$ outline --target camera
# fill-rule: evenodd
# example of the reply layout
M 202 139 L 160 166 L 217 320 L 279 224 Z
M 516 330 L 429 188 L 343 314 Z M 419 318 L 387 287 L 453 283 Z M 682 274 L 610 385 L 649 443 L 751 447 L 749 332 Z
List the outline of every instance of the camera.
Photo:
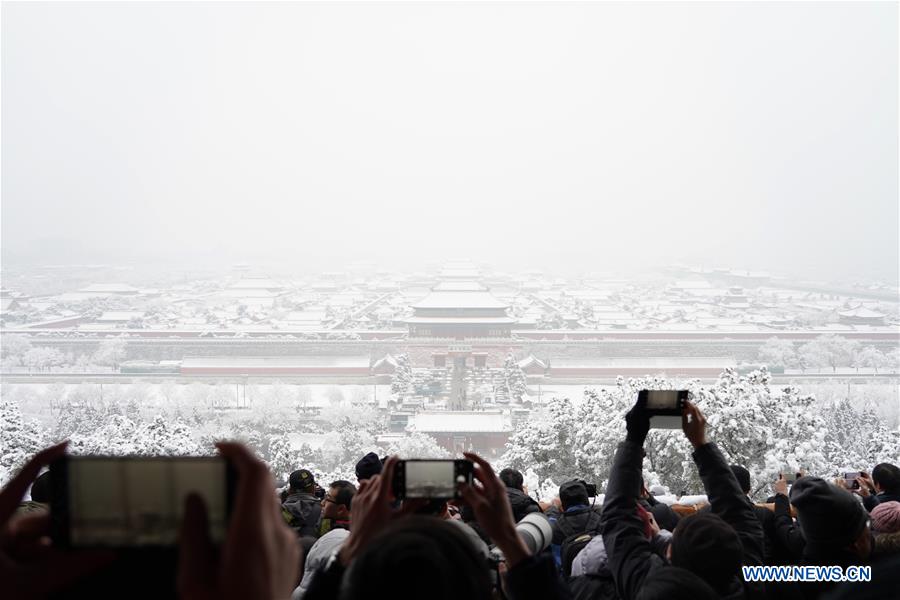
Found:
M 85 548 L 97 547 L 116 548 L 174 547 L 177 543 L 186 499 L 189 494 L 197 494 L 206 506 L 212 540 L 217 543 L 223 541 L 234 494 L 236 474 L 222 457 L 141 457 L 71 456 L 65 455 L 50 464 L 51 509 L 51 538 L 62 547 Z
M 660 429 L 682 429 L 682 413 L 689 394 L 688 390 L 639 390 L 637 404 L 650 416 L 650 427 Z
M 581 479 L 576 481 L 580 482 L 586 488 L 587 494 L 589 498 L 595 498 L 597 495 L 597 488 L 596 484 L 591 483 L 587 483 L 585 480 Z
M 472 483 L 474 466 L 471 460 L 459 459 L 436 460 L 426 459 L 410 459 L 398 461 L 395 466 L 392 484 L 394 496 L 399 499 L 413 498 L 430 499 L 455 499 L 460 497 L 457 487 L 459 484 Z
M 857 471 L 855 472 L 845 472 L 843 475 L 846 484 L 849 489 L 857 490 L 860 489 L 860 485 L 857 479 L 862 476 L 863 472 Z
M 516 524 L 516 531 L 533 556 L 541 552 L 549 546 L 552 540 L 552 529 L 547 517 L 540 513 L 529 513 Z M 503 562 L 505 559 L 501 551 L 496 547 L 492 549 L 489 557 L 492 564 Z

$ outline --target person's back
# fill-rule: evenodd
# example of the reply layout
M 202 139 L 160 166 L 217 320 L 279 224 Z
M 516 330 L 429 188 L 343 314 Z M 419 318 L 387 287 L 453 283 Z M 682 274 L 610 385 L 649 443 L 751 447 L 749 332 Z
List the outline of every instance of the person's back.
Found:
M 802 477 L 795 482 L 790 492 L 790 500 L 797 511 L 797 521 L 806 541 L 801 562 L 807 565 L 844 567 L 868 564 L 872 546 L 868 522 L 868 514 L 852 494 L 819 478 L 811 477 Z M 807 598 L 816 598 L 835 584 L 827 582 L 794 585 L 799 594 Z
M 501 471 L 499 475 L 500 480 L 506 485 L 506 492 L 512 508 L 515 521 L 518 522 L 528 514 L 535 512 L 541 512 L 540 505 L 524 491 L 524 480 L 522 475 L 518 470 L 507 468 Z
M 314 495 L 315 482 L 311 473 L 305 469 L 291 472 L 289 493 L 282 505 L 283 516 L 288 525 L 297 533 L 298 537 L 317 537 L 319 520 L 321 515 L 321 500 Z
M 560 499 L 563 510 L 559 516 L 553 524 L 553 537 L 552 544 L 561 545 L 564 540 L 572 536 L 584 533 L 593 534 L 600 533 L 600 514 L 589 505 L 586 487 L 579 481 L 569 481 L 560 486 Z

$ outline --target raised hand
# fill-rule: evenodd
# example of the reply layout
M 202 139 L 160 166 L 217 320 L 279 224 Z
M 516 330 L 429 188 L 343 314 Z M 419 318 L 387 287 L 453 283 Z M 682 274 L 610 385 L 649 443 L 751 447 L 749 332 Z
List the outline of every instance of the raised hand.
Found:
M 300 549 L 296 536 L 284 522 L 277 500 L 272 493 L 272 477 L 267 467 L 242 444 L 221 441 L 217 446 L 221 455 L 233 465 L 238 477 L 234 506 L 221 552 L 217 554 L 210 538 L 205 505 L 198 496 L 190 496 L 187 501 L 180 546 L 178 588 L 180 597 L 189 600 L 223 600 L 253 598 L 272 600 L 288 598 L 298 578 Z
M 784 474 L 779 474 L 779 478 L 773 483 L 772 488 L 776 495 L 783 495 L 787 496 L 787 482 L 783 475 Z
M 14 513 L 29 486 L 36 478 L 43 466 L 64 455 L 66 446 L 65 442 L 42 451 L 29 461 L 13 479 L 0 492 L 0 584 L 4 597 L 20 599 L 42 598 L 52 593 L 60 591 L 80 578 L 110 563 L 115 557 L 114 553 L 107 551 L 64 550 L 53 547 L 49 538 L 50 530 L 50 517 L 46 514 L 14 517 Z
M 685 401 L 684 410 L 682 417 L 682 428 L 685 435 L 695 449 L 705 445 L 707 442 L 705 435 L 706 429 L 706 421 L 705 417 L 696 405 L 689 401 Z
M 359 489 L 353 498 L 353 525 L 349 536 L 342 546 L 340 552 L 340 560 L 344 565 L 348 565 L 372 539 L 388 526 L 392 519 L 399 514 L 392 506 L 394 499 L 392 490 L 393 474 L 398 460 L 397 456 L 391 456 L 385 462 L 381 473 L 360 483 Z
M 473 484 L 460 484 L 460 490 L 463 498 L 473 510 L 477 521 L 485 532 L 503 552 L 507 563 L 511 567 L 530 556 L 530 552 L 516 532 L 514 519 L 506 491 L 506 487 L 493 470 L 489 463 L 474 453 L 464 453 L 464 456 L 475 463 Z

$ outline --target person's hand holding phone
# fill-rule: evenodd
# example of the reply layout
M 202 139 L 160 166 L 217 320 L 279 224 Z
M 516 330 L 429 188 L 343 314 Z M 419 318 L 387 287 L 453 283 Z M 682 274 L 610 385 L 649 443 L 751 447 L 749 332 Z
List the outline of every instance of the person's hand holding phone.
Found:
M 646 409 L 646 406 L 639 399 L 631 409 L 625 414 L 626 428 L 626 440 L 636 443 L 642 447 L 650 430 L 650 415 Z
M 339 554 L 341 562 L 345 565 L 349 565 L 352 561 L 371 540 L 387 527 L 393 518 L 398 514 L 393 508 L 394 495 L 392 489 L 394 473 L 398 460 L 397 456 L 391 456 L 385 462 L 380 474 L 361 482 L 357 491 L 353 498 L 353 524 L 350 534 L 342 546 Z
M 460 484 L 460 490 L 463 498 L 473 510 L 477 521 L 485 532 L 504 554 L 507 564 L 511 567 L 530 556 L 530 552 L 516 531 L 516 525 L 508 498 L 505 485 L 495 473 L 489 463 L 475 453 L 464 453 L 465 457 L 475 464 L 473 475 L 475 481 L 470 484 Z
M 272 493 L 272 476 L 267 467 L 241 443 L 221 442 L 216 444 L 220 453 L 235 469 L 237 477 L 234 505 L 222 547 L 217 553 L 210 536 L 206 508 L 202 500 L 196 495 L 188 496 L 182 528 L 179 552 L 178 587 L 180 597 L 187 600 L 219 600 L 255 598 L 271 600 L 289 597 L 297 581 L 301 551 L 296 535 L 284 522 L 277 499 Z
M 699 448 L 707 443 L 706 436 L 706 421 L 705 417 L 697 406 L 693 403 L 689 401 L 685 401 L 684 410 L 682 417 L 682 428 L 685 435 L 695 449 Z
M 776 495 L 782 495 L 787 496 L 787 481 L 784 476 L 780 472 L 778 479 L 774 482 L 772 486 L 773 490 Z
M 5 597 L 20 599 L 42 598 L 52 593 L 64 590 L 66 586 L 112 562 L 116 555 L 111 551 L 86 550 L 72 551 L 55 548 L 50 541 L 50 516 L 46 514 L 34 514 L 16 517 L 15 512 L 30 484 L 36 479 L 42 468 L 65 454 L 67 442 L 42 450 L 24 466 L 20 471 L 0 492 L 0 589 Z
M 857 480 L 859 483 L 861 490 L 864 486 L 866 488 L 869 494 L 875 494 L 876 491 L 873 480 L 871 478 L 866 472 L 861 472 Z

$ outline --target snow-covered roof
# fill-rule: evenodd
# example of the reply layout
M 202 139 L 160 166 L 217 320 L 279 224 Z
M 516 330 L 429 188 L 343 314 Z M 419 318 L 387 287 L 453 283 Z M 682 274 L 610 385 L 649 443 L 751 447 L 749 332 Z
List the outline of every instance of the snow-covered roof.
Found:
M 421 412 L 412 417 L 407 429 L 413 432 L 449 433 L 456 432 L 507 432 L 512 429 L 505 416 L 501 413 L 486 412 L 452 411 L 441 411 L 439 412 Z
M 145 315 L 145 311 L 106 311 L 96 320 L 99 322 L 126 322 L 135 319 L 143 318 Z
M 284 357 L 185 357 L 182 363 L 183 368 L 217 368 L 221 367 L 236 368 L 240 367 L 255 368 L 277 367 L 281 368 L 292 367 L 339 367 L 368 368 L 370 364 L 370 359 L 368 355 L 356 355 L 354 356 L 306 356 Z
M 243 278 L 230 286 L 231 289 L 261 289 L 276 290 L 284 288 L 284 285 L 269 278 L 251 278 Z
M 129 285 L 123 284 L 93 284 L 79 291 L 86 293 L 106 293 L 110 294 L 123 293 L 139 293 L 138 289 Z
M 500 325 L 517 323 L 516 319 L 508 317 L 410 317 L 401 321 L 411 324 L 495 324 Z
M 473 309 L 478 308 L 507 309 L 509 305 L 499 300 L 487 291 L 455 291 L 453 292 L 433 292 L 413 305 L 413 309 L 434 308 L 458 308 Z
M 703 280 L 679 280 L 674 283 L 672 287 L 679 289 L 688 290 L 708 289 L 713 286 L 707 281 Z
M 397 361 L 390 353 L 375 362 L 372 366 L 372 370 L 377 370 L 383 366 L 388 366 L 395 367 L 399 365 Z
M 524 369 L 532 365 L 535 365 L 541 368 L 546 369 L 546 365 L 544 362 L 532 355 L 530 355 L 522 360 L 518 361 L 518 366 L 523 369 Z
M 852 310 L 839 312 L 839 316 L 853 318 L 863 318 L 882 319 L 887 316 L 884 314 L 864 307 L 860 307 Z
M 462 281 L 443 281 L 433 288 L 434 291 L 445 291 L 449 292 L 460 291 L 487 291 L 487 288 L 483 285 L 476 281 L 460 280 Z

